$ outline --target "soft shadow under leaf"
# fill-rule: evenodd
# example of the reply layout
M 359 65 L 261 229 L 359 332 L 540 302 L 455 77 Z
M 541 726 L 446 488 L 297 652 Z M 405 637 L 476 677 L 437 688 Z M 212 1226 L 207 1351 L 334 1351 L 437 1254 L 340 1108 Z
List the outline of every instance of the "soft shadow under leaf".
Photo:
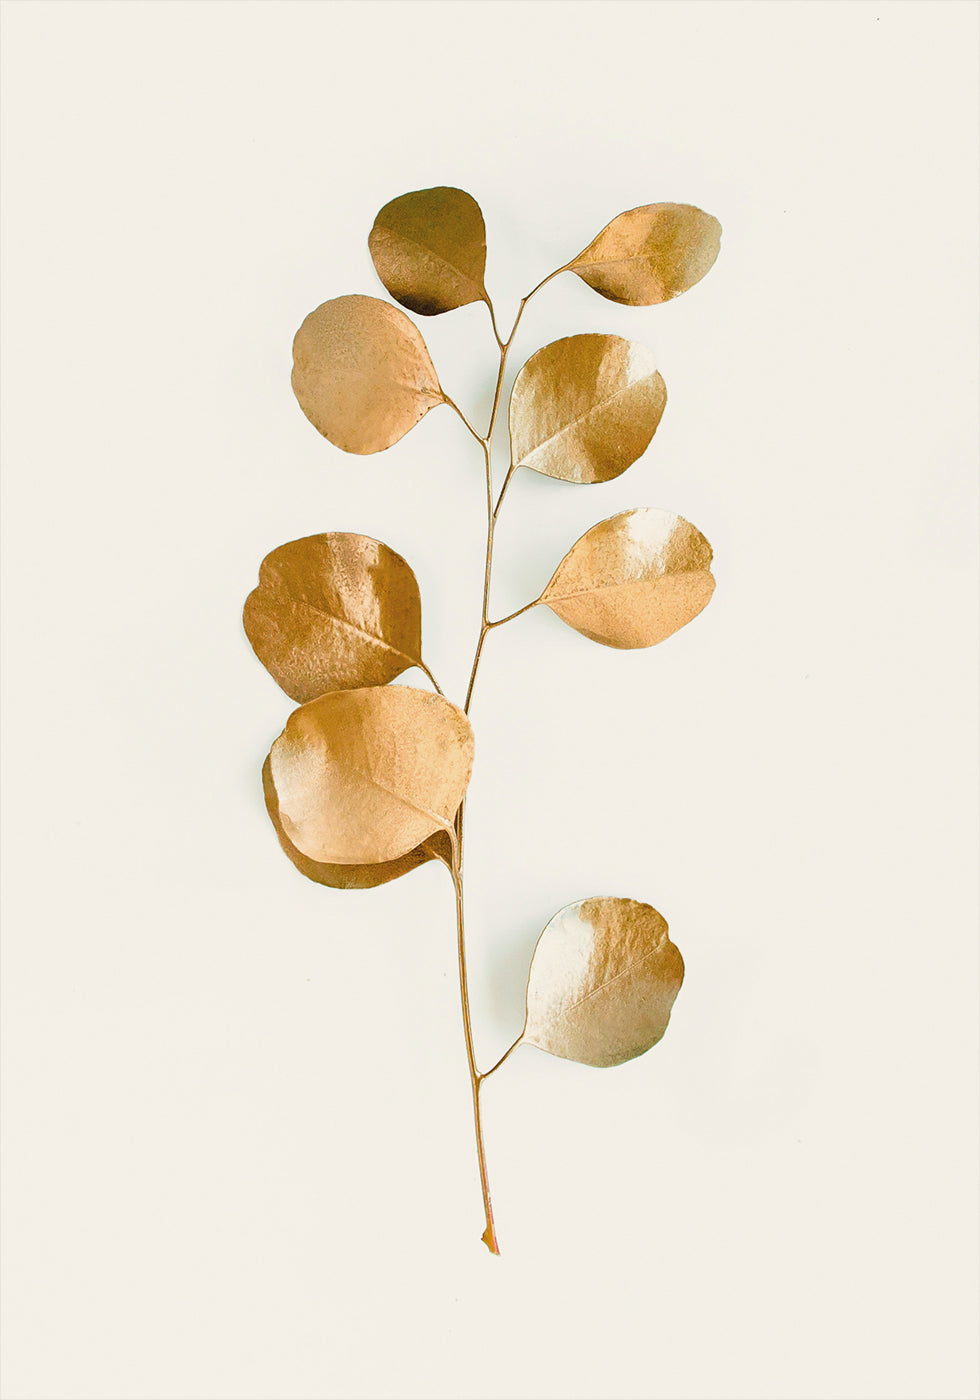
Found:
M 589 245 L 567 266 L 608 300 L 634 306 L 662 303 L 679 295 L 697 283 L 711 269 L 720 249 L 721 225 L 717 219 L 692 205 L 661 202 L 627 211 L 611 221 Z
M 640 508 L 618 514 L 588 530 L 566 555 L 539 599 L 566 623 L 595 642 L 621 649 L 646 648 L 663 640 L 698 615 L 711 599 L 715 583 L 710 571 L 713 550 L 703 535 L 683 517 L 652 508 Z
M 331 692 L 295 710 L 270 751 L 270 771 L 284 833 L 302 854 L 317 862 L 332 864 L 375 864 L 405 856 L 436 831 L 450 829 L 468 784 L 473 758 L 473 732 L 463 711 L 441 696 L 401 685 Z
M 368 454 L 384 450 L 399 440 L 433 407 L 446 401 L 421 333 L 403 312 L 376 298 L 354 294 L 328 301 L 307 316 L 294 338 L 292 388 L 306 416 L 323 436 L 346 452 Z
M 684 978 L 682 955 L 668 937 L 666 921 L 652 906 L 626 898 L 596 897 L 568 905 L 549 921 L 535 948 L 529 973 L 526 1022 L 522 1040 L 554 1055 L 597 1067 L 612 1067 L 636 1057 L 655 1045 L 666 1032 L 672 1006 Z
M 382 542 L 357 534 L 332 532 L 293 541 L 273 550 L 260 565 L 259 585 L 247 598 L 243 618 L 245 631 L 256 654 L 285 692 L 298 702 L 306 703 L 328 691 L 386 684 L 410 667 L 421 665 L 421 602 L 416 577 L 406 561 Z
M 486 232 L 482 213 L 476 201 L 466 192 L 449 186 L 411 192 L 389 202 L 378 214 L 369 237 L 369 248 L 378 276 L 391 295 L 410 310 L 421 315 L 436 315 L 486 298 L 484 275 L 486 259 Z
M 551 477 L 582 484 L 608 481 L 620 475 L 646 450 L 663 414 L 667 396 L 664 381 L 658 372 L 650 349 L 615 335 L 581 334 L 558 340 L 536 352 L 517 375 L 510 402 L 510 424 L 514 466 L 525 466 Z
M 301 873 L 314 882 L 337 889 L 363 889 L 374 888 L 397 878 L 434 859 L 442 860 L 447 866 L 451 866 L 451 845 L 448 835 L 439 830 L 407 854 L 395 860 L 371 864 L 334 864 L 315 861 L 301 852 L 289 839 L 282 827 L 277 796 L 271 773 L 271 760 L 267 756 L 262 771 L 263 789 L 267 810 L 284 853 Z

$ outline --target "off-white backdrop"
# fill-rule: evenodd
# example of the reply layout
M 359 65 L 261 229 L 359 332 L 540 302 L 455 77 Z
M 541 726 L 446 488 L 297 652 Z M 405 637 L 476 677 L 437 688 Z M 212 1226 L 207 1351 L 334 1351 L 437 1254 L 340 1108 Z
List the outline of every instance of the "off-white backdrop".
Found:
M 954 1400 L 975 1395 L 974 535 L 976 8 L 965 4 L 74 3 L 5 7 L 6 944 L 5 1397 L 26 1400 Z M 544 342 L 577 331 L 619 332 L 653 346 L 670 390 L 668 412 L 648 454 L 614 484 L 582 489 L 523 474 L 502 513 L 495 609 L 518 608 L 588 525 L 632 504 L 668 507 L 696 521 L 716 546 L 718 593 L 698 621 L 653 651 L 621 654 L 592 645 L 541 610 L 490 638 L 473 713 L 479 741 L 467 839 L 474 1015 L 485 1064 L 517 1034 L 527 960 L 541 926 L 565 902 L 596 893 L 630 894 L 662 909 L 687 962 L 687 980 L 663 1045 L 622 1069 L 598 1072 L 522 1049 L 487 1089 L 488 1145 L 503 1256 L 485 1252 L 457 998 L 451 886 L 433 865 L 377 892 L 345 894 L 306 884 L 280 854 L 260 800 L 259 767 L 290 706 L 246 646 L 239 609 L 269 548 L 321 529 L 369 532 L 405 554 L 421 579 L 429 664 L 458 698 L 475 638 L 482 567 L 481 455 L 451 414 L 440 410 L 385 455 L 347 458 L 312 431 L 289 391 L 291 334 L 316 303 L 346 292 L 379 293 L 365 243 L 376 210 L 397 193 L 443 182 L 472 191 L 488 219 L 490 288 L 502 312 L 621 210 L 658 199 L 697 202 L 724 222 L 723 253 L 705 282 L 669 306 L 621 309 L 566 276 L 528 308 L 512 369 Z M 494 358 L 485 309 L 476 306 L 422 325 L 445 385 L 478 419 L 486 413 Z

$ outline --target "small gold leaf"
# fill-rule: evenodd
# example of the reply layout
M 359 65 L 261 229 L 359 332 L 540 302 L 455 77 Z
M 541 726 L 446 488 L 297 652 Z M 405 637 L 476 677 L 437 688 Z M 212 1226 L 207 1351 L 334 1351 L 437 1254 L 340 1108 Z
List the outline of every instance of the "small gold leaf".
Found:
M 617 303 L 638 306 L 664 302 L 683 293 L 704 277 L 715 261 L 720 247 L 721 225 L 716 218 L 689 204 L 659 203 L 634 209 L 617 216 L 568 267 L 602 295 Z
M 693 619 L 709 602 L 716 582 L 710 572 L 712 549 L 703 535 L 683 518 L 662 510 L 643 508 L 617 514 L 591 528 L 567 553 L 539 599 L 569 625 L 596 642 L 622 649 L 648 647 L 661 641 Z
M 421 334 L 404 313 L 379 299 L 355 294 L 328 301 L 306 317 L 294 340 L 293 390 L 305 414 L 322 435 L 348 453 L 369 454 L 389 448 L 410 430 L 431 408 L 446 401 Z
M 404 559 L 378 540 L 351 533 L 326 533 L 287 543 L 271 552 L 261 564 L 258 587 L 249 595 L 244 608 L 244 628 L 255 653 L 287 694 L 303 704 L 328 691 L 386 684 L 406 669 L 421 665 L 421 603 L 416 577 Z
M 403 857 L 438 830 L 449 831 L 465 792 L 473 761 L 473 734 L 463 710 L 437 694 L 402 686 L 333 691 L 295 710 L 270 752 L 270 769 L 284 834 L 301 853 L 314 861 L 329 864 L 375 864 Z
M 442 830 L 436 832 L 407 854 L 392 861 L 370 864 L 332 864 L 315 861 L 301 853 L 285 834 L 280 818 L 278 800 L 271 774 L 271 760 L 267 756 L 262 771 L 263 789 L 267 810 L 284 852 L 300 872 L 314 882 L 337 889 L 368 889 L 387 883 L 434 859 L 440 859 L 451 868 L 451 845 L 448 835 Z
M 369 248 L 380 280 L 395 299 L 417 314 L 434 315 L 485 299 L 484 275 L 486 259 L 486 235 L 483 215 L 476 201 L 466 192 L 449 186 L 411 192 L 389 202 L 378 214 L 369 237 Z
M 510 423 L 514 466 L 526 466 L 546 475 L 575 483 L 594 483 L 612 480 L 629 467 L 646 449 L 660 421 L 666 402 L 666 386 L 647 347 L 614 335 L 584 334 L 560 339 L 535 353 L 517 375 L 510 403 Z
M 551 919 L 538 941 L 531 964 L 527 995 L 527 1018 L 522 1040 L 554 1055 L 598 1067 L 616 1066 L 647 1051 L 663 1037 L 685 972 L 682 956 L 668 936 L 666 920 L 649 905 L 625 898 L 596 897 L 568 905 Z

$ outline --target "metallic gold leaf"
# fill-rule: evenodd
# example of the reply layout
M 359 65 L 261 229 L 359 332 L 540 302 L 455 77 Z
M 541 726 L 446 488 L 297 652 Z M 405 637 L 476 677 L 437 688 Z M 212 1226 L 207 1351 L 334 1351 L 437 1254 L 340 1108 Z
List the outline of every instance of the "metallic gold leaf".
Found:
M 369 237 L 369 248 L 380 280 L 392 296 L 411 311 L 424 315 L 434 315 L 488 298 L 483 284 L 486 258 L 486 232 L 482 213 L 476 201 L 466 192 L 448 186 L 410 192 L 387 203 L 378 214 Z
M 328 691 L 386 684 L 406 669 L 421 665 L 421 602 L 416 577 L 405 560 L 380 541 L 352 533 L 325 533 L 290 542 L 272 551 L 260 566 L 259 585 L 247 598 L 243 620 L 246 633 L 255 653 L 288 695 L 303 704 Z
M 317 862 L 331 864 L 374 864 L 404 857 L 434 832 L 451 828 L 469 779 L 473 757 L 473 733 L 463 711 L 440 695 L 403 686 L 365 688 L 328 693 L 294 711 L 270 752 L 270 769 L 284 834 L 302 854 Z
M 527 995 L 527 1017 L 522 1040 L 554 1055 L 598 1067 L 616 1066 L 647 1051 L 663 1037 L 684 975 L 684 964 L 679 949 L 669 940 L 666 921 L 650 905 L 624 898 L 596 897 L 568 905 L 551 919 L 538 941 L 531 964 Z
M 322 435 L 347 452 L 364 455 L 391 447 L 433 407 L 446 401 L 420 332 L 403 312 L 376 298 L 352 294 L 328 301 L 307 316 L 294 338 L 292 387 L 304 413 Z
M 634 306 L 661 303 L 683 293 L 704 277 L 715 261 L 720 247 L 721 225 L 717 219 L 692 205 L 661 203 L 636 208 L 619 215 L 567 266 L 600 294 L 615 302 Z
M 332 864 L 315 861 L 303 854 L 286 836 L 281 823 L 278 800 L 271 774 L 271 760 L 267 756 L 262 771 L 263 789 L 267 810 L 283 850 L 298 870 L 312 881 L 337 889 L 368 889 L 387 883 L 434 859 L 442 860 L 447 866 L 451 866 L 451 845 L 448 835 L 442 830 L 436 832 L 407 854 L 395 860 L 372 864 Z
M 660 510 L 643 507 L 618 514 L 590 529 L 565 556 L 540 598 L 566 623 L 596 642 L 622 649 L 647 647 L 660 642 L 694 618 L 709 602 L 716 582 L 710 572 L 712 549 L 703 535 L 682 517 Z
M 615 335 L 583 334 L 560 339 L 535 353 L 517 375 L 510 402 L 510 424 L 514 466 L 526 466 L 546 475 L 575 483 L 598 483 L 616 478 L 645 451 L 660 421 L 666 402 L 666 386 L 657 369 L 650 349 Z

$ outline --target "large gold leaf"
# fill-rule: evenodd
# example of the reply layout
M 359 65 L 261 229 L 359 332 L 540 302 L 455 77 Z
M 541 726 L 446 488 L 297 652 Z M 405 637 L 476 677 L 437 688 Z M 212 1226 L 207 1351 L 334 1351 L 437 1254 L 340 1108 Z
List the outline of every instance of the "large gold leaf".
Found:
M 436 832 L 407 854 L 395 860 L 372 864 L 333 864 L 316 861 L 304 855 L 289 839 L 283 829 L 280 817 L 278 800 L 271 773 L 271 760 L 267 756 L 262 771 L 263 789 L 267 810 L 283 851 L 301 873 L 314 882 L 337 889 L 364 889 L 373 888 L 397 878 L 434 859 L 442 860 L 447 866 L 451 866 L 451 845 L 448 835 L 442 830 Z
M 486 298 L 484 275 L 486 259 L 486 236 L 484 220 L 478 203 L 466 192 L 449 186 L 411 192 L 389 202 L 378 214 L 369 237 L 369 247 L 379 278 L 392 296 L 411 311 L 424 315 L 438 314 Z
M 260 566 L 259 585 L 249 596 L 244 607 L 244 629 L 259 659 L 290 697 L 304 704 L 328 691 L 386 684 L 406 669 L 421 664 L 421 602 L 416 577 L 404 559 L 378 540 L 351 533 L 325 533 L 287 543 L 271 552 Z
M 624 898 L 596 897 L 568 905 L 551 919 L 538 941 L 530 969 L 527 996 L 527 1018 L 522 1040 L 554 1055 L 598 1067 L 616 1066 L 645 1052 L 661 1039 L 667 1028 L 672 1006 L 684 978 L 682 955 L 668 937 L 666 920 L 650 905 Z
M 366 454 L 384 450 L 400 439 L 433 407 L 446 401 L 420 332 L 403 312 L 374 297 L 351 295 L 327 301 L 306 317 L 294 339 L 292 385 L 302 410 L 320 433 L 346 452 Z
M 614 335 L 584 334 L 560 339 L 536 352 L 517 375 L 510 402 L 510 424 L 514 465 L 529 467 L 546 475 L 575 483 L 595 483 L 611 480 L 628 468 L 646 449 L 660 421 L 666 402 L 666 386 L 656 367 L 652 353 L 647 347 Z
M 660 510 L 643 507 L 618 514 L 590 529 L 565 556 L 540 598 L 566 623 L 596 642 L 622 649 L 648 647 L 661 641 L 693 619 L 709 602 L 715 585 L 710 569 L 712 550 L 704 536 L 682 517 Z
M 717 219 L 692 205 L 660 203 L 629 210 L 616 218 L 567 266 L 607 299 L 626 305 L 647 305 L 664 302 L 686 291 L 704 277 L 714 263 L 720 248 L 721 225 Z
M 291 843 L 304 855 L 317 862 L 332 864 L 375 864 L 403 857 L 438 830 L 449 831 L 469 781 L 473 755 L 473 734 L 463 710 L 437 694 L 402 686 L 366 688 L 328 693 L 294 711 L 270 752 L 270 770 L 283 830 Z

